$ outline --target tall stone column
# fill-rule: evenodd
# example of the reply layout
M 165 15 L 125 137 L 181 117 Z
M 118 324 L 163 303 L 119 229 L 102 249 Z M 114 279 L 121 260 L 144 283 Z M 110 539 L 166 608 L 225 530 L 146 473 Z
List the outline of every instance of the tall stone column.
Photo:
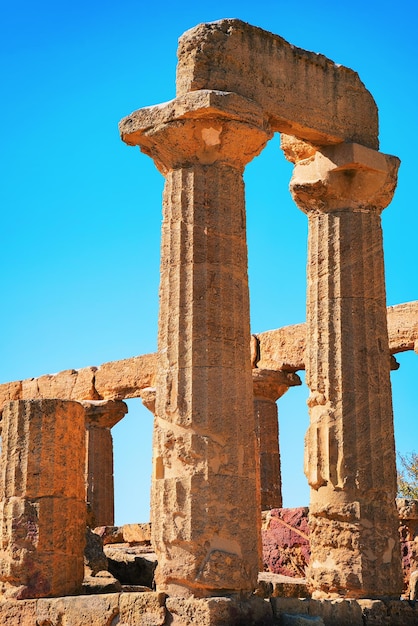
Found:
M 85 451 L 85 419 L 83 407 L 75 401 L 49 399 L 45 400 L 22 400 L 6 403 L 3 413 L 1 474 L 0 493 L 1 497 L 0 514 L 1 547 L 0 552 L 0 578 L 2 591 L 7 595 L 20 599 L 73 594 L 80 588 L 84 573 L 84 548 L 86 521 L 84 473 Z
M 85 401 L 81 403 L 85 409 L 86 425 L 86 473 L 87 507 L 88 511 L 87 522 L 90 527 L 114 525 L 114 479 L 113 440 L 111 430 L 124 416 L 128 411 L 126 404 L 119 400 L 102 400 L 100 401 Z
M 154 466 L 151 511 L 153 543 L 158 559 L 156 575 L 157 589 L 173 595 L 211 596 L 240 591 L 251 591 L 256 584 L 259 558 L 259 514 L 257 499 L 256 447 L 250 353 L 250 336 L 245 213 L 243 174 L 245 164 L 262 150 L 271 133 L 257 104 L 233 94 L 206 91 L 191 93 L 165 105 L 137 112 L 121 122 L 122 139 L 138 145 L 153 158 L 166 179 L 163 201 L 163 213 L 157 389 L 154 441 Z
M 254 395 L 254 410 L 256 422 L 256 431 L 259 450 L 261 494 L 261 510 L 268 510 L 282 507 L 282 490 L 279 436 L 278 411 L 276 402 L 291 386 L 300 385 L 301 381 L 297 374 L 280 371 L 253 368 L 252 372 Z
M 395 187 L 399 160 L 356 144 L 342 144 L 324 148 L 296 164 L 290 189 L 298 206 L 307 213 L 309 221 L 306 372 L 309 389 L 310 426 L 306 436 L 306 474 L 311 487 L 310 528 L 311 558 L 308 576 L 314 597 L 398 597 L 402 588 L 397 513 L 395 504 L 396 490 L 396 470 L 390 378 L 390 358 L 387 330 L 383 254 L 380 212 L 390 203 Z

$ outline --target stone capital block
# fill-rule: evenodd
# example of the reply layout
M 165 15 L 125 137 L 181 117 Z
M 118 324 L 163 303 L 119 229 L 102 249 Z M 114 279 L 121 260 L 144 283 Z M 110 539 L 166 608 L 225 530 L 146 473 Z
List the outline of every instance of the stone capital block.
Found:
M 274 402 L 287 392 L 288 388 L 294 386 L 299 386 L 302 384 L 299 376 L 292 372 L 286 372 L 279 370 L 272 370 L 253 368 L 252 373 L 254 392 L 255 398 L 263 398 Z
M 290 185 L 291 192 L 295 202 L 305 213 L 312 214 L 352 210 L 357 211 L 372 211 L 380 213 L 392 200 L 397 181 L 397 173 L 400 162 L 397 157 L 386 155 L 361 145 L 350 143 L 344 143 L 331 146 L 322 146 L 311 156 L 296 162 Z
M 152 158 L 160 171 L 165 175 L 171 170 L 194 165 L 210 165 L 216 162 L 227 163 L 242 170 L 247 163 L 259 153 L 273 134 L 260 106 L 253 102 L 236 94 L 225 92 L 203 90 L 184 95 L 165 104 L 138 110 L 122 120 L 119 125 L 122 140 L 129 145 L 139 145 L 141 150 Z
M 83 552 L 86 519 L 84 471 L 85 457 L 85 417 L 83 407 L 76 401 L 50 400 L 22 400 L 10 402 L 4 407 L 2 436 L 0 529 L 1 537 L 0 564 L 0 578 L 7 595 L 20 599 L 69 594 L 78 590 L 82 582 L 84 569 Z

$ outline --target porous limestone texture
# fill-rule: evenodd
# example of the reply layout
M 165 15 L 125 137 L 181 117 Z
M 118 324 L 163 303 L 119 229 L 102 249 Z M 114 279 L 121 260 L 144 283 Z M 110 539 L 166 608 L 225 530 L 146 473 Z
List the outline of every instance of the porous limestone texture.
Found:
M 254 368 L 252 372 L 254 396 L 254 408 L 260 467 L 261 511 L 282 507 L 281 470 L 279 444 L 278 411 L 276 401 L 292 386 L 302 384 L 297 374 L 271 370 L 265 370 Z
M 261 369 L 281 370 L 291 372 L 305 369 L 306 324 L 302 323 L 260 333 L 255 336 L 258 342 L 258 358 L 257 367 Z M 414 346 L 418 346 L 418 301 L 414 301 L 387 307 L 387 320 L 389 340 L 389 348 L 391 355 L 410 350 L 414 350 Z
M 113 443 L 111 428 L 122 419 L 128 410 L 127 405 L 119 400 L 103 400 L 101 401 L 83 401 L 81 405 L 85 408 L 86 428 L 86 469 L 88 520 L 88 525 L 92 528 L 99 526 L 114 525 L 114 492 L 113 463 Z
M 85 465 L 85 419 L 83 406 L 76 402 L 50 399 L 12 401 L 5 405 L 3 415 L 0 492 L 1 496 L 0 515 L 1 548 L 0 553 L 0 580 L 4 597 L 14 597 L 19 599 L 71 594 L 79 589 L 83 580 L 84 567 L 83 558 L 86 522 L 84 471 Z
M 152 592 L 125 592 L 60 598 L 45 598 L 34 600 L 10 600 L 0 604 L 0 626 L 105 626 L 220 626 L 279 626 L 285 624 L 287 619 L 305 619 L 305 624 L 322 623 L 326 626 L 415 626 L 418 622 L 418 606 L 404 601 L 356 600 L 314 600 L 275 596 L 268 600 L 257 598 L 221 597 L 202 599 L 167 598 L 164 594 Z
M 252 596 L 248 598 L 242 598 L 238 596 L 233 597 L 215 597 L 202 599 L 170 597 L 165 601 L 171 626 L 192 626 L 196 624 L 200 626 L 246 625 L 257 626 L 272 626 L 273 622 L 272 610 L 269 602 L 256 596 Z
M 5 403 L 11 400 L 56 397 L 58 392 L 63 399 L 76 400 L 122 399 L 140 397 L 146 406 L 153 412 L 155 408 L 155 387 L 156 353 L 143 355 L 78 370 L 68 370 L 22 381 L 7 382 L 0 385 L 0 414 Z M 260 369 L 290 371 L 305 370 L 306 325 L 302 323 L 263 332 L 253 336 L 253 345 L 255 338 L 257 352 L 250 361 Z M 392 355 L 409 350 L 418 350 L 418 300 L 387 307 L 387 319 L 389 339 L 389 348 Z
M 350 141 L 358 142 L 373 148 L 378 148 L 378 128 L 377 109 L 372 97 L 353 70 L 335 63 L 322 55 L 300 49 L 290 44 L 280 37 L 236 19 L 223 19 L 216 22 L 201 24 L 183 34 L 179 41 L 177 75 L 177 96 L 205 89 L 233 92 L 258 103 L 266 113 L 275 132 L 287 133 L 322 144 Z
M 157 589 L 178 596 L 209 596 L 235 591 L 251 591 L 255 587 L 261 550 L 255 431 L 251 371 L 249 313 L 243 172 L 245 164 L 260 152 L 272 133 L 259 107 L 244 98 L 217 92 L 189 94 L 173 102 L 137 111 L 120 123 L 121 139 L 150 155 L 166 178 L 163 201 L 163 212 L 158 355 L 154 439 L 154 463 L 151 504 L 153 545 L 158 558 L 156 578 Z
M 402 587 L 397 513 L 395 504 L 396 490 L 396 473 L 383 259 L 380 213 L 392 199 L 399 160 L 356 144 L 342 144 L 322 149 L 313 156 L 296 162 L 291 184 L 292 197 L 309 218 L 307 278 L 308 283 L 307 306 L 306 378 L 310 391 L 309 402 L 310 422 L 305 445 L 305 472 L 311 487 L 310 520 L 311 558 L 307 576 L 314 598 L 343 596 L 364 598 L 399 597 Z
M 111 400 L 117 400 L 140 397 L 141 391 L 153 385 L 156 371 L 156 354 L 147 354 L 126 359 L 105 363 L 99 366 L 65 370 L 56 374 L 49 374 L 34 378 L 0 384 L 0 413 L 2 412 L 4 404 L 10 400 L 58 398 L 77 401 L 86 400 L 94 401 L 106 399 Z
M 344 599 L 329 600 L 325 599 L 320 600 L 273 597 L 271 603 L 276 623 L 284 624 L 284 616 L 304 616 L 308 618 L 321 618 L 325 626 L 416 626 L 418 622 L 418 607 L 405 601 L 394 600 Z
M 413 600 L 417 599 L 415 590 L 418 571 L 418 500 L 404 498 L 400 498 L 396 500 L 399 517 L 400 525 L 399 529 L 401 541 L 402 564 L 404 583 L 404 596 Z

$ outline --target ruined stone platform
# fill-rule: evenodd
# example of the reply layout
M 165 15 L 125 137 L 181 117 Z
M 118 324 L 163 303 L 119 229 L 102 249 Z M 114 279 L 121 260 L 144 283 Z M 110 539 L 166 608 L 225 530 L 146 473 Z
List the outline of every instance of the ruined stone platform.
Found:
M 168 597 L 164 594 L 155 592 L 123 593 L 7 601 L 0 605 L 0 626 L 107 626 L 286 626 L 290 625 L 347 626 L 418 626 L 418 607 L 406 601 L 360 600 L 319 600 L 276 597 L 265 599 L 254 596 L 249 598 L 229 597 L 215 597 L 204 599 Z

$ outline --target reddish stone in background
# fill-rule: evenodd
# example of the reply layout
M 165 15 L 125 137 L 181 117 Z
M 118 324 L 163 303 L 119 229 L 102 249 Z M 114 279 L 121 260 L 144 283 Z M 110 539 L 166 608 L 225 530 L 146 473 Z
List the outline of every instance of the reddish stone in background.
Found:
M 418 500 L 403 498 L 398 498 L 397 505 L 400 523 L 399 528 L 401 547 L 402 568 L 403 572 L 404 586 L 403 593 L 409 597 L 409 582 L 410 576 L 413 572 L 418 570 Z
M 264 570 L 287 576 L 300 577 L 305 577 L 305 569 L 309 562 L 310 555 L 308 519 L 308 507 L 274 509 L 267 512 L 263 520 L 262 533 Z

